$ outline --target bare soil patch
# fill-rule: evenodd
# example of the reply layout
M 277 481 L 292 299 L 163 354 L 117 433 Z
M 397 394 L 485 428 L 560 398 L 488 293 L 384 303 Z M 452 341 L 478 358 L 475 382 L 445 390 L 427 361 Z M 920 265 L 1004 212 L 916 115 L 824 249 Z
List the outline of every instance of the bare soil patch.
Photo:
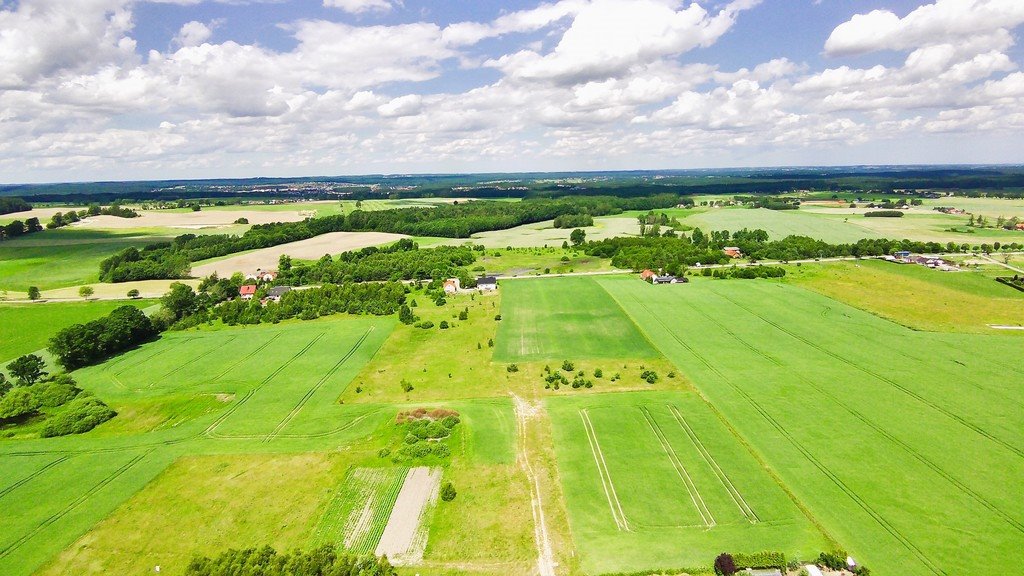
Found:
M 439 490 L 441 472 L 440 468 L 417 467 L 410 470 L 403 484 L 375 552 L 377 556 L 386 555 L 393 565 L 406 565 L 415 564 L 422 561 L 427 539 L 427 525 L 425 521 L 428 512 L 436 501 Z
M 275 211 L 241 210 L 236 211 L 205 210 L 196 212 L 141 211 L 138 218 L 124 218 L 113 216 L 92 216 L 73 225 L 82 228 L 115 229 L 125 229 L 159 227 L 190 229 L 197 229 L 232 225 L 238 218 L 246 218 L 250 224 L 262 224 L 280 222 L 293 222 L 300 221 L 311 215 L 309 211 Z
M 376 232 L 335 232 L 300 241 L 288 243 L 251 252 L 192 267 L 192 277 L 205 277 L 215 272 L 221 277 L 228 277 L 237 272 L 253 272 L 258 269 L 276 269 L 281 255 L 288 255 L 296 259 L 316 260 L 326 254 L 335 255 L 347 251 L 394 242 L 407 236 L 402 235 Z

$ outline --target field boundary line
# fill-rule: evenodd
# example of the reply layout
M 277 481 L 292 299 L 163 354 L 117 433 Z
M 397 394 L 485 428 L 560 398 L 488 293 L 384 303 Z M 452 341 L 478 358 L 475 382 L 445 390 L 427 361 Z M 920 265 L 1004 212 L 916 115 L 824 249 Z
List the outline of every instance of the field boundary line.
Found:
M 207 436 L 216 437 L 216 429 L 221 425 L 264 386 L 279 374 L 294 361 L 305 353 L 322 338 L 326 335 L 326 332 L 321 332 L 294 355 L 283 363 L 253 388 L 246 393 L 241 400 L 227 410 L 210 425 L 204 432 Z M 229 436 L 221 436 L 224 438 L 229 438 Z
M 610 508 L 612 515 L 617 527 L 621 531 L 631 531 L 627 522 L 609 473 L 594 430 L 588 414 L 585 409 L 579 412 L 591 449 Z
M 743 515 L 752 523 L 760 522 L 760 519 L 748 504 L 734 484 L 707 449 L 699 438 L 686 421 L 676 406 L 669 404 L 668 408 L 671 414 L 712 469 Z
M 930 570 L 935 574 L 948 575 L 942 568 L 938 566 L 918 547 L 849 487 L 779 423 L 774 417 L 749 394 L 722 373 L 708 360 L 683 340 L 665 324 L 664 320 L 652 311 L 647 305 L 634 295 L 637 305 L 644 309 L 677 343 L 685 349 L 708 370 L 716 375 L 739 395 L 743 397 L 777 432 L 788 440 L 797 450 L 841 491 L 845 494 L 878 523 L 881 527 L 909 550 Z
M 925 405 L 955 421 L 993 442 L 1000 445 L 1024 459 L 1024 451 L 1018 448 L 956 414 L 936 404 L 923 396 L 885 376 L 850 361 L 842 356 L 822 347 L 810 340 L 787 329 L 779 324 L 760 315 L 725 295 L 718 292 L 719 296 L 768 324 L 813 348 L 845 364 L 878 380 L 888 384 Z
M 50 462 L 44 466 L 22 479 L 7 487 L 0 491 L 0 498 L 4 497 L 11 492 L 34 479 L 45 472 L 70 458 L 70 455 L 65 455 L 55 460 Z
M 23 545 L 49 526 L 53 524 L 80 506 L 95 494 L 122 475 L 152 453 L 152 449 L 133 458 L 109 475 L 101 480 L 90 489 L 63 508 L 45 519 L 33 529 L 23 535 L 17 540 L 0 549 L 0 558 L 6 557 L 12 552 Z
M 646 407 L 641 405 L 640 409 L 647 423 L 651 429 L 687 491 L 690 498 L 706 527 L 710 528 L 716 525 L 716 522 L 695 484 L 678 457 L 673 447 L 669 443 L 667 438 Z
M 356 353 L 371 333 L 375 330 L 375 326 L 371 325 L 353 345 L 344 356 L 329 369 L 299 401 L 295 406 L 279 423 L 270 434 L 265 437 L 263 442 L 269 442 L 276 438 L 285 427 L 294 419 L 309 400 L 327 381 L 331 377 Z
M 1024 533 L 1024 524 L 1015 519 L 1000 508 L 943 469 L 936 463 L 922 454 L 912 446 L 873 422 L 865 415 L 843 401 L 837 396 L 796 371 L 789 371 L 798 379 L 841 407 L 852 416 L 903 450 L 912 457 L 930 469 L 972 499 L 1002 519 L 1020 532 Z M 709 320 L 717 324 L 734 339 L 754 353 L 781 368 L 786 368 L 782 363 L 733 332 L 727 327 L 719 323 L 702 311 L 697 310 Z

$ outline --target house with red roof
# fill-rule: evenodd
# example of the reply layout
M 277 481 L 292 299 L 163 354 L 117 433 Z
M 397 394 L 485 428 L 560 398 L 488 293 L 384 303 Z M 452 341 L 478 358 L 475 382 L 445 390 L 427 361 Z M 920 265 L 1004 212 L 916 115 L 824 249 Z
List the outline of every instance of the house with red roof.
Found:
M 240 295 L 243 300 L 248 300 L 253 298 L 256 293 L 257 289 L 257 285 L 242 285 L 239 291 Z

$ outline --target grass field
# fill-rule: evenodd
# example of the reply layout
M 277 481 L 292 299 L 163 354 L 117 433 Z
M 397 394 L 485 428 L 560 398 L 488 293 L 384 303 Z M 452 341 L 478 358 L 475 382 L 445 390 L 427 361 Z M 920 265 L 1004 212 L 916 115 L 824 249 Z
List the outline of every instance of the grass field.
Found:
M 590 272 L 611 270 L 610 260 L 588 256 L 580 252 L 559 247 L 532 247 L 528 248 L 520 248 L 488 250 L 481 255 L 474 264 L 474 267 L 483 267 L 477 272 L 502 276 L 518 276 L 537 275 L 545 273 L 558 274 L 577 272 Z
M 772 239 L 781 239 L 790 235 L 802 235 L 816 238 L 833 243 L 855 242 L 860 239 L 881 237 L 877 233 L 858 225 L 860 221 L 852 218 L 847 222 L 842 220 L 832 221 L 822 216 L 801 211 L 780 211 L 737 207 L 715 209 L 687 217 L 682 221 L 688 225 L 701 228 L 705 233 L 715 230 L 727 230 L 734 232 L 744 228 L 765 230 Z
M 501 324 L 499 328 L 495 360 L 510 362 L 515 361 L 603 358 L 647 358 L 656 356 L 655 352 L 631 321 L 593 278 L 579 277 L 554 279 L 505 281 L 502 285 L 504 304 Z
M 661 568 L 704 570 L 719 551 L 756 552 L 763 550 L 783 550 L 809 558 L 830 544 L 775 480 L 704 401 L 694 393 L 637 392 L 548 400 L 548 407 L 555 430 L 555 446 L 573 532 L 583 558 L 582 569 L 589 574 Z
M 1017 385 L 1024 373 L 1016 361 L 1021 340 L 1001 335 L 982 336 L 914 332 L 828 298 L 776 282 L 708 281 L 664 289 L 625 279 L 603 279 L 598 281 L 613 295 L 663 353 L 681 369 L 828 532 L 858 559 L 881 573 L 924 574 L 982 574 L 988 558 L 1001 557 L 1012 566 L 1024 561 L 1024 507 L 1005 482 L 1024 474 L 1024 391 Z
M 854 262 L 826 263 L 813 266 L 790 267 L 786 282 L 796 284 L 910 327 L 921 330 L 991 334 L 995 331 L 988 325 L 1024 325 L 1024 293 L 1010 289 L 994 281 L 993 276 L 1003 272 L 943 272 L 920 266 L 894 264 L 873 260 Z
M 0 364 L 6 365 L 7 361 L 22 355 L 34 352 L 47 346 L 49 338 L 61 329 L 73 324 L 87 322 L 105 315 L 114 309 L 129 302 L 116 302 L 100 301 L 86 302 L 20 304 L 0 304 Z M 146 308 L 154 303 L 150 300 L 136 300 L 129 303 L 140 308 Z
M 129 246 L 141 247 L 162 240 L 158 237 L 123 235 L 109 233 L 59 229 L 41 232 L 16 239 L 0 242 L 0 289 L 11 292 L 10 296 L 24 297 L 24 292 L 30 286 L 36 286 L 43 290 L 92 283 L 98 281 L 100 261 Z

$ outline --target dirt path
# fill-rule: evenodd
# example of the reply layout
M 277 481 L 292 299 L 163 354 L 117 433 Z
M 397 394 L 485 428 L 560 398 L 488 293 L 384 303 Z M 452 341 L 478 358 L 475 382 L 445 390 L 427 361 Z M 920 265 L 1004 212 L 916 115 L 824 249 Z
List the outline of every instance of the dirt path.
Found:
M 1007 263 L 1000 262 L 997 260 L 985 254 L 981 254 L 980 257 L 992 263 L 1010 270 L 1020 274 L 1024 274 L 1024 270 L 1011 265 Z
M 417 467 L 409 470 L 398 495 L 384 531 L 375 552 L 377 556 L 386 555 L 394 566 L 416 564 L 422 560 L 426 544 L 426 526 L 424 517 L 436 500 L 438 494 L 441 476 L 440 468 Z
M 516 395 L 512 394 L 516 416 L 518 441 L 517 462 L 526 474 L 530 486 L 531 498 L 531 506 L 534 519 L 534 532 L 538 555 L 537 569 L 540 576 L 555 576 L 555 564 L 553 550 L 546 523 L 543 507 L 539 479 L 530 462 L 527 450 L 526 433 L 529 421 L 537 417 L 541 409 L 539 405 L 530 403 Z

